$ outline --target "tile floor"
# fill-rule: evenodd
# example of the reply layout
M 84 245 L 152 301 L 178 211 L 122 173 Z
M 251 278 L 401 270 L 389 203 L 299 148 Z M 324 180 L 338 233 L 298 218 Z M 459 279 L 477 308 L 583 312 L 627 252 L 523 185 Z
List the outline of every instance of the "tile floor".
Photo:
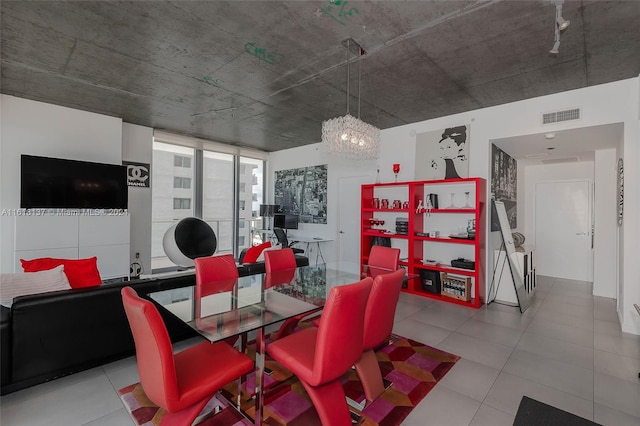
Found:
M 640 337 L 621 333 L 613 300 L 591 296 L 591 284 L 545 277 L 538 277 L 539 284 L 530 308 L 522 316 L 516 308 L 495 304 L 475 310 L 429 299 L 403 294 L 397 309 L 394 332 L 463 357 L 402 424 L 407 426 L 444 425 L 512 425 L 521 397 L 525 395 L 605 425 L 640 425 Z M 130 426 L 134 424 L 120 402 L 117 390 L 138 380 L 135 361 L 133 357 L 4 396 L 0 401 L 0 425 L 5 426 L 24 425 L 70 426 L 79 425 L 102 426 Z

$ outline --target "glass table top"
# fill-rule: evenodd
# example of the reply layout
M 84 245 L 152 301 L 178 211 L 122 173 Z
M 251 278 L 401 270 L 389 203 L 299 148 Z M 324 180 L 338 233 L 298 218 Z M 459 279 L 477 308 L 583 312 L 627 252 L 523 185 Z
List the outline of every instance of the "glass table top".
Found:
M 150 293 L 149 297 L 161 306 L 179 318 L 208 340 L 214 342 L 278 322 L 302 314 L 313 312 L 322 308 L 332 287 L 358 282 L 361 276 L 351 268 L 339 269 L 323 264 L 268 274 L 262 274 L 240 277 L 236 280 L 223 281 L 209 284 L 200 289 L 192 286 Z

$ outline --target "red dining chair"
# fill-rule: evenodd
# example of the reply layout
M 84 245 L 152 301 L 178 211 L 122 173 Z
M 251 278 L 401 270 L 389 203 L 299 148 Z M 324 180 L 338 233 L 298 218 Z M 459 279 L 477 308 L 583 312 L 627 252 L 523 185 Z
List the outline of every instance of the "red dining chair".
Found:
M 239 276 L 235 260 L 232 254 L 225 254 L 223 255 L 201 257 L 194 259 L 196 284 L 195 293 L 195 314 L 196 321 L 199 321 L 203 327 L 219 326 L 209 321 L 201 322 L 201 302 L 203 297 L 213 294 L 231 291 L 235 285 Z M 224 340 L 233 347 L 238 339 L 237 335 Z
M 381 273 L 386 273 L 390 271 L 397 271 L 399 262 L 400 250 L 401 249 L 375 245 L 371 247 L 367 264 L 368 264 L 370 275 L 374 278 Z
M 297 265 L 294 252 L 290 247 L 278 250 L 270 250 L 264 252 L 265 266 L 266 273 L 265 278 L 265 286 L 268 288 L 276 285 L 289 283 L 294 278 Z M 298 315 L 298 316 L 286 319 L 275 334 L 275 338 L 279 339 L 292 333 L 301 319 L 309 314 Z
M 364 328 L 363 353 L 359 360 L 355 364 L 356 370 L 364 389 L 366 399 L 370 402 L 374 400 L 384 392 L 383 380 L 375 354 L 374 349 L 388 342 L 393 326 L 395 313 L 405 273 L 403 268 L 391 273 L 378 275 L 374 280 L 365 311 Z
M 141 384 L 147 397 L 156 405 L 166 410 L 160 424 L 170 426 L 191 425 L 206 404 L 224 385 L 253 370 L 253 361 L 224 342 L 215 343 L 203 342 L 195 345 L 174 355 L 172 344 L 162 317 L 153 303 L 139 297 L 131 287 L 124 287 L 121 291 L 124 307 L 131 329 L 135 344 L 138 369 Z
M 276 250 L 269 250 L 264 252 L 265 266 L 266 273 L 285 270 L 295 270 L 297 266 L 295 255 L 292 249 L 287 248 Z
M 278 340 L 267 345 L 267 351 L 270 356 L 298 377 L 311 398 L 323 425 L 340 426 L 352 424 L 344 391 L 340 379 L 362 355 L 362 346 L 364 330 L 364 314 L 372 282 L 372 278 L 366 278 L 359 282 L 332 288 L 326 301 L 323 314 L 318 328 L 314 327 L 307 328 Z

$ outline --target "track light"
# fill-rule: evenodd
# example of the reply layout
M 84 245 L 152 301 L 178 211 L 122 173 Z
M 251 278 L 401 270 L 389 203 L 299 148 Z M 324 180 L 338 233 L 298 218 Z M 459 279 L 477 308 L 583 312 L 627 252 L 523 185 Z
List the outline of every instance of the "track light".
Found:
M 550 54 L 555 55 L 559 54 L 560 38 L 560 33 L 568 28 L 570 24 L 570 21 L 566 20 L 562 17 L 562 5 L 565 0 L 555 1 L 556 11 L 556 18 L 554 24 L 554 43 L 553 47 L 549 52 Z
M 569 27 L 570 23 L 570 21 L 566 20 L 561 16 L 559 16 L 556 21 L 557 22 L 558 28 L 560 31 L 564 31 L 565 30 Z

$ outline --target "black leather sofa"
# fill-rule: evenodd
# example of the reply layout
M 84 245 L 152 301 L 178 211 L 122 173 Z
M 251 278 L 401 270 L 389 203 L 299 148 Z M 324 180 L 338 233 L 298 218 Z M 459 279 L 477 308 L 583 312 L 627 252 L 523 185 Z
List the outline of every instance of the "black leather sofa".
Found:
M 123 307 L 120 292 L 123 287 L 130 286 L 142 296 L 152 292 L 195 285 L 195 276 L 192 274 L 162 278 L 141 279 L 103 285 L 92 288 L 68 290 L 18 297 L 14 301 L 10 310 L 2 305 L 0 329 L 1 395 L 5 394 L 133 355 L 135 351 L 134 343 Z M 191 328 L 164 311 L 160 309 L 172 340 L 176 342 L 197 335 Z M 253 264 L 238 266 L 240 276 L 257 274 L 265 271 L 264 261 Z M 296 256 L 298 266 L 308 266 L 308 259 L 303 256 Z

